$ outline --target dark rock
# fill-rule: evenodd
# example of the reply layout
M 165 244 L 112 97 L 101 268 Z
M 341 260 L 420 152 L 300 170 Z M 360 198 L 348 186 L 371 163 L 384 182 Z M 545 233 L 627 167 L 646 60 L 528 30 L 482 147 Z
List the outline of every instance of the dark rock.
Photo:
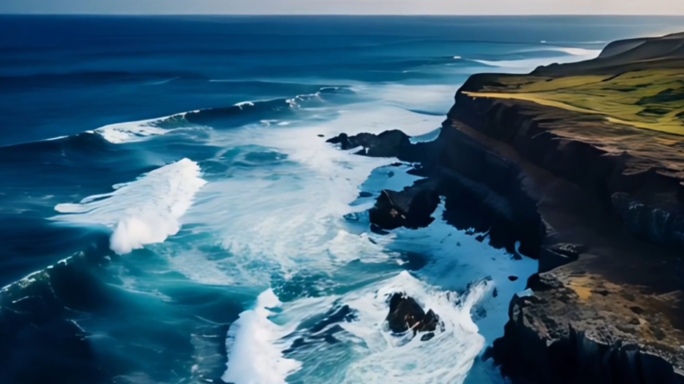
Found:
M 389 304 L 389 313 L 386 319 L 390 330 L 395 333 L 403 333 L 412 328 L 417 324 L 425 317 L 425 313 L 420 305 L 413 299 L 404 295 L 403 293 L 395 293 L 390 297 Z
M 508 278 L 509 280 L 514 282 L 515 280 L 516 282 L 519 278 L 516 276 L 508 276 Z
M 363 198 L 372 197 L 373 195 L 372 193 L 364 191 L 362 191 L 359 193 L 359 197 Z
M 495 299 L 498 295 L 498 291 L 497 288 L 494 288 L 492 294 L 492 295 Z
M 434 332 L 430 332 L 423 335 L 422 335 L 420 340 L 424 342 L 427 341 L 428 341 L 435 337 Z
M 496 154 L 478 142 L 453 128 L 445 126 L 437 140 L 443 141 L 443 151 L 440 156 L 439 183 L 439 194 L 445 197 L 445 206 L 444 219 L 450 224 L 462 230 L 488 235 L 489 244 L 496 248 L 503 248 L 511 254 L 521 253 L 532 258 L 538 258 L 546 230 L 538 211 L 536 200 L 528 194 L 521 183 L 523 173 L 520 167 Z
M 684 377 L 673 369 L 673 365 L 666 360 L 675 358 L 676 350 L 658 350 L 663 340 L 658 340 L 658 330 L 666 325 L 661 316 L 659 323 L 653 325 L 653 336 L 640 335 L 639 329 L 643 331 L 644 327 L 634 316 L 642 317 L 651 314 L 642 308 L 653 304 L 647 297 L 630 296 L 625 302 L 621 297 L 630 286 L 613 287 L 620 295 L 580 295 L 576 292 L 597 292 L 599 287 L 606 287 L 606 282 L 601 279 L 582 278 L 571 285 L 564 279 L 573 279 L 562 271 L 573 264 L 549 272 L 535 275 L 528 281 L 529 288 L 534 292 L 533 296 L 514 296 L 509 309 L 509 321 L 506 325 L 503 337 L 496 340 L 485 357 L 494 359 L 501 367 L 502 373 L 516 383 L 562 384 L 601 383 L 615 384 L 632 383 L 637 384 L 664 383 L 679 384 L 684 383 Z M 630 309 L 624 305 L 635 299 L 639 304 Z M 645 336 L 647 343 L 641 344 L 637 338 Z M 592 299 L 591 307 L 587 308 L 588 299 Z
M 433 332 L 438 329 L 441 325 L 438 315 L 431 310 L 425 313 L 421 306 L 412 298 L 402 293 L 394 293 L 389 300 L 389 313 L 386 318 L 390 330 L 394 333 L 403 333 L 412 330 L 414 335 L 418 332 Z M 434 334 L 431 336 L 423 335 L 429 340 Z
M 424 177 L 430 176 L 429 175 L 429 170 L 428 172 L 425 168 L 418 166 L 410 169 L 406 171 L 407 174 L 415 176 Z
M 575 259 L 579 258 L 579 254 L 586 252 L 587 248 L 586 246 L 579 244 L 564 243 L 560 243 L 554 245 L 548 248 L 555 252 L 566 256 Z
M 661 195 L 655 197 L 654 201 L 647 199 L 640 199 L 625 193 L 614 193 L 611 197 L 612 206 L 622 218 L 625 226 L 629 231 L 645 239 L 656 243 L 677 245 L 684 250 L 684 205 L 678 198 L 665 198 Z
M 556 268 L 570 263 L 579 259 L 580 254 L 586 252 L 586 246 L 576 244 L 560 243 L 552 246 L 543 248 L 540 255 L 539 262 L 539 271 L 544 272 L 552 270 Z
M 349 136 L 345 133 L 342 133 L 337 136 L 326 140 L 327 143 L 336 144 L 340 144 L 341 149 L 346 150 L 350 148 Z
M 339 144 L 341 149 L 346 150 L 361 147 L 363 148 L 356 154 L 374 157 L 398 157 L 404 150 L 408 150 L 411 146 L 411 144 L 408 136 L 399 130 L 389 130 L 378 135 L 367 133 L 362 133 L 352 136 L 343 133 L 326 141 L 333 144 Z
M 402 192 L 383 190 L 377 200 L 375 205 L 369 212 L 370 222 L 380 228 L 389 230 L 398 228 L 404 226 L 408 228 L 419 228 L 427 226 L 434 220 L 431 216 L 437 207 L 440 200 L 438 195 L 429 184 L 420 184 L 405 188 Z
M 323 137 L 325 136 L 322 134 L 318 134 L 317 136 L 322 138 Z
M 361 214 L 354 212 L 343 215 L 344 219 L 351 222 L 356 222 L 360 221 L 361 217 Z
M 371 223 L 370 228 L 371 232 L 381 235 L 386 235 L 390 233 L 388 231 L 373 223 Z

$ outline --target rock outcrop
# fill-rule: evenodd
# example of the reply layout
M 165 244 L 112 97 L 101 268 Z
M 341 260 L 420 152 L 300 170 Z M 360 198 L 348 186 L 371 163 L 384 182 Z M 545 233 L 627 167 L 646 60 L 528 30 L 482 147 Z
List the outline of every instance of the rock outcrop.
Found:
M 463 133 L 452 129 L 443 129 L 437 140 L 429 143 L 411 144 L 396 140 L 396 131 L 389 131 L 376 135 L 363 133 L 355 136 L 341 134 L 328 142 L 340 145 L 342 149 L 349 149 L 348 144 L 391 149 L 382 151 L 383 155 L 396 157 L 407 162 L 419 161 L 412 173 L 426 178 L 400 191 L 383 190 L 369 213 L 369 218 L 375 230 L 390 230 L 402 227 L 415 229 L 429 225 L 434 219 L 432 215 L 443 197 L 445 210 L 443 219 L 457 228 L 479 235 L 479 239 L 487 239 L 492 246 L 505 249 L 514 254 L 520 253 L 538 259 L 540 252 L 540 245 L 544 235 L 544 226 L 536 208 L 536 202 L 525 191 L 522 185 L 521 169 L 518 165 L 491 151 Z M 370 151 L 364 149 L 357 154 L 369 156 Z
M 437 207 L 440 201 L 434 183 L 418 183 L 399 192 L 388 190 L 383 190 L 377 200 L 375 205 L 369 212 L 369 218 L 371 223 L 379 228 L 389 230 L 401 227 L 414 228 L 419 228 L 428 226 L 434 219 L 431 215 Z
M 502 373 L 519 383 L 555 383 L 559 384 L 592 383 L 674 384 L 684 383 L 684 379 L 673 362 L 678 361 L 678 330 L 673 329 L 665 318 L 656 318 L 654 323 L 645 322 L 644 314 L 655 309 L 652 300 L 665 304 L 668 299 L 644 295 L 627 297 L 632 294 L 619 285 L 604 280 L 598 276 L 585 276 L 569 278 L 568 270 L 561 270 L 534 276 L 529 281 L 530 296 L 515 296 L 510 307 L 510 320 L 505 328 L 505 335 L 496 341 L 488 353 L 502 366 Z M 588 306 L 589 295 L 597 297 Z M 658 341 L 652 343 L 643 340 Z
M 352 136 L 342 133 L 335 137 L 327 140 L 328 143 L 339 144 L 342 150 L 348 150 L 361 147 L 357 154 L 372 157 L 398 157 L 411 146 L 411 144 L 408 136 L 399 130 L 390 130 L 377 135 L 369 133 L 362 133 Z
M 402 293 L 394 293 L 389 299 L 389 312 L 386 318 L 390 331 L 397 334 L 404 333 L 411 330 L 414 336 L 418 333 L 424 333 L 421 337 L 421 341 L 427 341 L 434 337 L 434 332 L 441 327 L 439 316 L 430 309 L 426 313 L 423 309 L 414 299 Z

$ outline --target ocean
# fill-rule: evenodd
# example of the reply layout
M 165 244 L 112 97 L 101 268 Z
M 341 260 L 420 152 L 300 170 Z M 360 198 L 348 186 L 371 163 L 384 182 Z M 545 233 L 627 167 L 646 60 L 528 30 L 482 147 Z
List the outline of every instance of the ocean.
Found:
M 430 226 L 419 230 L 400 229 L 381 234 L 370 231 L 367 212 L 382 189 L 400 189 L 418 179 L 394 159 L 362 157 L 324 142 L 337 134 L 401 129 L 416 142 L 434 140 L 459 86 L 474 72 L 527 72 L 540 65 L 593 58 L 612 39 L 669 33 L 684 28 L 684 17 L 309 17 L 203 16 L 172 17 L 0 16 L 0 286 L 0 383 L 234 383 L 238 384 L 315 383 L 504 383 L 495 366 L 481 358 L 486 346 L 502 334 L 511 295 L 524 290 L 527 277 L 537 269 L 534 260 L 519 260 L 467 231 L 459 231 L 444 222 L 440 205 Z M 383 323 L 388 311 L 387 298 L 402 291 L 439 315 L 445 326 L 429 341 L 391 333 Z

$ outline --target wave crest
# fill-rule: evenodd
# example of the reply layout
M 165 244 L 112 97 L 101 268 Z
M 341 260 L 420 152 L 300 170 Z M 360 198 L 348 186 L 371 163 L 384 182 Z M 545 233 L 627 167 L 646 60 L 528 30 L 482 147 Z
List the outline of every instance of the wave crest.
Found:
M 192 204 L 194 196 L 206 182 L 200 176 L 200 167 L 194 162 L 186 158 L 162 167 L 141 176 L 135 181 L 114 186 L 114 192 L 86 197 L 79 203 L 58 204 L 54 209 L 62 214 L 54 218 L 61 221 L 84 225 L 101 225 L 111 230 L 110 249 L 119 254 L 124 254 L 148 244 L 161 243 L 169 236 L 175 235 L 180 229 L 181 225 L 179 220 Z
M 161 118 L 114 124 L 109 125 L 87 132 L 97 134 L 109 142 L 115 144 L 133 143 L 147 140 L 151 138 L 192 128 L 227 125 L 232 126 L 238 126 L 258 121 L 271 120 L 276 117 L 293 113 L 297 110 L 325 102 L 325 98 L 334 95 L 355 94 L 351 88 L 343 86 L 327 86 L 321 88 L 315 93 L 297 95 L 291 98 L 279 98 L 267 100 L 243 101 L 227 107 L 209 108 L 180 113 Z

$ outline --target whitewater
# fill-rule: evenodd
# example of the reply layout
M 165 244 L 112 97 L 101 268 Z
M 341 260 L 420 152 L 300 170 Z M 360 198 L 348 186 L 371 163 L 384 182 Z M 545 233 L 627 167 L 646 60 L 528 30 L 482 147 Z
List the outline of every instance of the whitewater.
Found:
M 110 125 L 87 132 L 119 146 L 178 135 L 216 149 L 214 155 L 199 162 L 186 158 L 140 175 L 136 180 L 112 186 L 113 191 L 84 198 L 78 203 L 58 203 L 54 220 L 76 225 L 100 225 L 111 231 L 110 248 L 119 255 L 153 245 L 172 268 L 197 284 L 222 285 L 261 291 L 249 310 L 242 312 L 226 334 L 228 361 L 222 380 L 239 384 L 276 384 L 290 382 L 371 383 L 389 379 L 397 383 L 463 383 L 488 340 L 497 335 L 505 321 L 506 300 L 493 300 L 493 288 L 505 299 L 524 288 L 524 282 L 513 283 L 504 278 L 509 275 L 529 276 L 534 270 L 533 262 L 516 260 L 502 251 L 494 250 L 441 221 L 441 208 L 435 213 L 436 223 L 419 231 L 400 230 L 381 236 L 358 224 L 368 221 L 364 214 L 382 189 L 400 189 L 418 179 L 405 173 L 409 165 L 396 166 L 397 159 L 362 157 L 327 144 L 324 138 L 340 133 L 381 132 L 390 127 L 399 127 L 418 141 L 435 136 L 455 87 L 436 85 L 385 85 L 372 87 L 356 84 L 350 87 L 334 87 L 284 100 L 244 101 L 227 108 L 186 112 L 157 119 Z M 440 315 L 445 327 L 431 340 L 392 335 L 384 325 L 389 295 L 404 292 Z M 221 126 L 235 117 L 237 108 L 243 114 L 274 106 L 284 118 L 253 121 L 236 130 L 222 131 Z M 311 291 L 282 302 L 269 280 L 276 274 L 285 285 L 300 283 L 303 275 L 310 279 Z M 307 324 L 346 305 L 353 315 L 318 329 Z M 484 63 L 505 70 L 529 70 L 543 59 Z M 421 254 L 427 266 L 417 271 L 403 270 L 406 254 Z M 333 104 L 339 93 L 368 101 L 340 106 Z M 201 249 L 218 245 L 222 256 L 207 257 Z M 597 53 L 579 49 L 562 51 L 583 58 Z M 229 163 L 235 167 L 226 174 L 210 168 Z M 182 225 L 189 226 L 176 239 Z M 458 270 L 458 276 L 443 271 Z
M 0 305 L 17 306 L 16 317 L 2 318 L 27 339 L 9 338 L 1 343 L 17 360 L 0 367 L 0 382 L 58 382 L 66 377 L 77 383 L 224 383 L 247 384 L 315 383 L 504 383 L 495 366 L 481 358 L 488 345 L 501 335 L 512 295 L 523 291 L 537 264 L 489 246 L 486 234 L 458 230 L 444 221 L 444 203 L 439 205 L 428 228 L 372 232 L 367 213 L 383 189 L 400 190 L 421 178 L 407 173 L 415 165 L 392 158 L 370 158 L 325 142 L 336 135 L 400 129 L 415 143 L 435 140 L 459 86 L 473 73 L 488 71 L 520 73 L 554 62 L 580 61 L 594 57 L 611 37 L 588 21 L 585 29 L 549 28 L 546 19 L 493 22 L 479 19 L 401 18 L 358 19 L 332 18 L 323 23 L 315 19 L 170 18 L 74 19 L 59 49 L 90 60 L 65 59 L 56 70 L 30 58 L 31 50 L 11 49 L 15 62 L 33 65 L 1 67 L 0 83 L 18 90 L 34 105 L 51 105 L 41 114 L 19 110 L 4 113 L 34 128 L 23 133 L 10 131 L 0 141 L 0 175 L 8 184 L 0 187 L 0 217 L 8 221 Z M 395 293 L 404 293 L 438 314 L 442 323 L 432 339 L 392 334 L 387 326 L 388 300 Z M 104 51 L 96 35 L 85 37 L 79 25 L 88 25 L 114 42 Z M 43 47 L 45 35 L 18 44 Z M 36 19 L 31 28 L 61 21 Z M 46 368 L 40 371 L 26 368 L 38 364 Z

